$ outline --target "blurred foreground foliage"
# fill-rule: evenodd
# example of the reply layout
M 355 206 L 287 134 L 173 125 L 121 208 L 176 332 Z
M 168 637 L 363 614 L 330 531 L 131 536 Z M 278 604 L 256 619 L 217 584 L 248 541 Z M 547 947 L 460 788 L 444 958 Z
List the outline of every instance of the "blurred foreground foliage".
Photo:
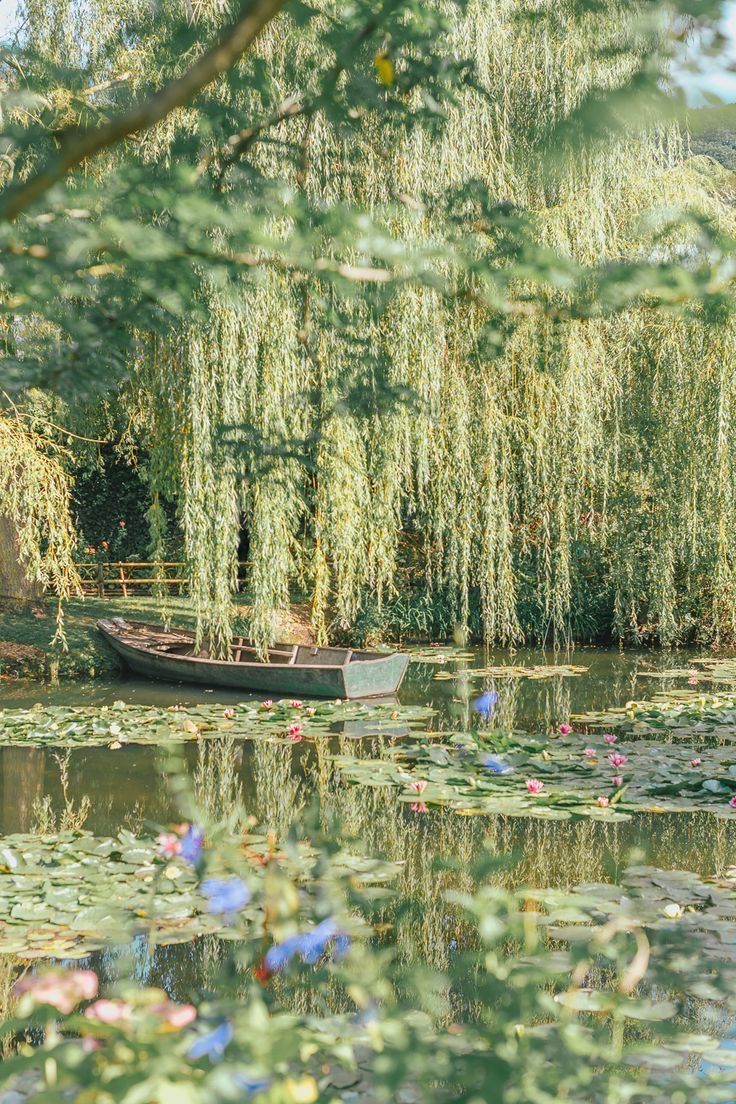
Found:
M 135 980 L 136 954 L 117 950 L 118 980 L 101 991 L 94 971 L 40 965 L 17 981 L 1 1028 L 8 1045 L 0 1082 L 24 1101 L 107 1100 L 122 1104 L 256 1099 L 275 1104 L 364 1100 L 529 1102 L 727 1102 L 733 1099 L 735 1071 L 729 1035 L 736 1003 L 736 964 L 730 932 L 736 902 L 733 881 L 708 882 L 691 875 L 638 868 L 624 874 L 622 886 L 590 886 L 571 891 L 512 891 L 493 884 L 499 861 L 488 856 L 472 871 L 441 862 L 454 887 L 444 893 L 445 928 L 436 951 L 443 967 L 423 962 L 411 940 L 412 925 L 425 909 L 420 898 L 398 897 L 380 866 L 338 849 L 336 824 L 320 825 L 315 811 L 281 838 L 253 835 L 253 820 L 235 798 L 217 815 L 198 806 L 175 753 L 166 763 L 168 781 L 185 823 L 161 832 L 157 847 L 123 832 L 114 865 L 140 885 L 131 922 L 155 930 L 158 901 L 169 925 L 176 924 L 173 888 L 189 910 L 203 909 L 202 926 L 225 928 L 223 940 L 207 936 L 200 944 L 205 967 L 192 991 L 177 994 L 177 1001 Z M 94 878 L 95 841 L 83 833 L 66 834 L 65 863 L 78 858 Z M 8 840 L 1 857 L 24 877 L 20 855 L 33 849 L 28 837 Z

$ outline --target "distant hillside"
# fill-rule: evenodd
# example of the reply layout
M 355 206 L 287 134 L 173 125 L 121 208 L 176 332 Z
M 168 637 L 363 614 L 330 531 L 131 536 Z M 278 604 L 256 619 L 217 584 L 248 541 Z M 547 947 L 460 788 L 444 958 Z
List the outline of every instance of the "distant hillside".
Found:
M 690 146 L 693 154 L 708 155 L 730 170 L 736 171 L 736 104 L 716 107 L 705 107 L 691 112 L 687 118 L 690 131 Z

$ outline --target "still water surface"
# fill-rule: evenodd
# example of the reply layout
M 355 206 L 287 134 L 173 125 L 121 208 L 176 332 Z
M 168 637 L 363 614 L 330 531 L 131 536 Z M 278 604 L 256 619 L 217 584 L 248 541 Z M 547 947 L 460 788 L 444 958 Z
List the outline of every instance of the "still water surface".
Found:
M 515 858 L 493 877 L 508 885 L 569 886 L 593 880 L 615 880 L 626 864 L 644 862 L 665 869 L 679 868 L 706 874 L 720 873 L 736 863 L 736 825 L 704 815 L 642 815 L 620 825 L 588 820 L 564 822 L 494 816 L 463 816 L 439 808 L 418 816 L 389 791 L 344 784 L 323 752 L 308 742 L 292 745 L 211 740 L 186 745 L 187 758 L 200 796 L 216 815 L 239 795 L 262 831 L 285 832 L 294 816 L 318 799 L 324 817 L 336 818 L 349 845 L 381 858 L 403 862 L 400 892 L 421 904 L 405 937 L 407 945 L 439 968 L 447 964 L 448 947 L 462 935 L 457 918 L 448 913 L 442 892 L 449 888 L 471 888 L 470 868 L 482 853 Z M 477 648 L 462 666 L 574 664 L 589 668 L 583 675 L 536 680 L 480 677 L 467 680 L 436 677 L 454 666 L 412 662 L 398 700 L 404 705 L 430 705 L 436 712 L 426 725 L 433 732 L 465 729 L 473 722 L 472 701 L 482 689 L 497 688 L 500 698 L 492 725 L 538 732 L 568 720 L 571 714 L 618 705 L 684 685 L 681 680 L 647 678 L 647 672 L 689 666 L 687 652 L 630 652 L 585 648 L 564 655 L 531 651 L 489 653 Z M 130 745 L 113 752 L 106 748 L 73 749 L 68 758 L 68 796 L 76 804 L 87 794 L 92 804 L 85 827 L 97 834 L 114 834 L 122 827 L 148 831 L 179 818 L 158 772 L 156 747 Z M 245 695 L 130 679 L 50 686 L 39 683 L 0 684 L 0 708 L 28 707 L 33 704 L 108 705 L 120 699 L 131 705 L 233 704 Z M 0 748 L 0 829 L 4 834 L 35 829 L 37 800 L 48 794 L 58 810 L 62 799 L 60 762 L 51 748 Z M 208 940 L 186 947 L 158 947 L 150 954 L 143 943 L 93 956 L 94 966 L 109 977 L 131 974 L 183 999 L 203 983 L 219 954 Z M 335 750 L 354 755 L 377 755 L 388 738 L 335 733 Z M 439 859 L 454 861 L 455 871 L 437 871 Z
M 436 712 L 426 725 L 431 732 L 461 730 L 473 723 L 472 701 L 482 689 L 496 688 L 500 696 L 493 724 L 538 733 L 569 719 L 571 714 L 618 705 L 684 685 L 682 680 L 650 678 L 648 672 L 689 666 L 690 653 L 580 648 L 571 653 L 546 653 L 534 650 L 488 653 L 479 647 L 462 666 L 572 664 L 588 668 L 584 675 L 536 680 L 481 677 L 468 680 L 442 678 L 455 664 L 412 663 L 398 697 L 402 704 L 431 706 Z M 604 875 L 630 859 L 633 847 L 650 863 L 664 867 L 682 866 L 707 874 L 736 863 L 728 825 L 699 814 L 691 816 L 641 816 L 624 825 L 519 820 L 497 817 L 472 818 L 476 847 L 491 839 L 520 855 L 519 876 L 562 884 Z M 127 746 L 113 753 L 106 748 L 76 748 L 69 757 L 69 794 L 75 802 L 88 794 L 92 805 L 86 827 L 97 834 L 115 833 L 121 827 L 177 818 L 157 769 L 157 748 L 148 746 Z M 325 794 L 324 767 L 308 743 L 285 749 L 245 743 L 237 748 L 237 775 L 248 807 L 266 830 L 283 828 L 285 818 L 317 794 L 335 803 L 335 793 L 360 795 L 367 809 L 371 795 L 331 780 Z M 248 697 L 226 691 L 122 678 L 118 680 L 50 685 L 35 682 L 0 684 L 0 708 L 27 707 L 35 703 L 69 705 L 108 705 L 118 700 L 141 705 L 230 704 Z M 61 772 L 53 749 L 0 748 L 0 829 L 4 833 L 32 830 L 34 801 L 47 793 L 59 804 Z M 467 818 L 436 811 L 422 817 L 423 847 L 438 854 L 438 823 L 450 843 L 468 836 Z M 193 771 L 205 768 L 203 757 L 216 757 L 216 746 L 186 748 Z M 358 756 L 376 751 L 369 738 L 349 740 L 347 751 Z M 389 803 L 381 819 L 397 818 L 406 828 L 407 812 L 398 802 Z M 269 771 L 280 780 L 281 792 L 271 793 Z

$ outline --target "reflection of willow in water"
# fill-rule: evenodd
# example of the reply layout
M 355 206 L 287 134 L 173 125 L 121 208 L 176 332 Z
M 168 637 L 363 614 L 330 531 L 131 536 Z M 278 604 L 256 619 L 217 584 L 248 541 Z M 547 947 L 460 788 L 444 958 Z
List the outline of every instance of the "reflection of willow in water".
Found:
M 197 761 L 193 779 L 194 796 L 198 804 L 213 821 L 229 817 L 234 811 L 243 809 L 243 787 L 240 775 L 243 758 L 243 745 L 230 736 L 226 736 L 219 739 L 199 742 L 197 750 Z
M 312 796 L 319 799 L 323 828 L 338 823 L 346 849 L 402 864 L 402 874 L 391 884 L 394 892 L 378 918 L 391 926 L 386 937 L 396 943 L 405 958 L 422 959 L 435 968 L 448 968 L 456 946 L 465 947 L 472 940 L 470 928 L 456 907 L 446 903 L 446 891 L 471 892 L 477 885 L 475 873 L 480 858 L 500 860 L 482 880 L 503 887 L 570 887 L 589 882 L 617 882 L 626 864 L 644 862 L 666 869 L 685 869 L 718 876 L 736 862 L 736 825 L 701 813 L 689 815 L 643 815 L 626 822 L 610 823 L 588 820 L 558 821 L 487 816 L 464 817 L 445 808 L 415 813 L 394 788 L 345 783 L 331 756 L 330 740 L 322 737 L 310 744 L 290 745 L 260 741 L 245 745 L 243 769 L 245 795 L 236 774 L 236 750 L 231 741 L 211 741 L 200 752 L 196 775 L 198 795 L 210 814 L 227 817 L 240 807 L 257 818 L 261 831 L 272 831 L 281 842 Z M 394 743 L 389 736 L 362 740 L 338 739 L 339 752 L 358 758 L 379 758 L 388 754 Z M 179 970 L 209 973 L 201 948 L 187 967 L 178 951 Z M 307 989 L 294 997 L 304 1012 L 312 999 Z M 165 973 L 166 951 L 156 954 L 158 969 Z
M 145 935 L 140 935 L 127 944 L 112 945 L 76 962 L 77 967 L 93 969 L 98 975 L 101 993 L 107 991 L 121 979 L 132 980 L 136 985 L 157 987 L 165 991 L 172 999 L 182 1002 L 190 1001 L 193 995 L 204 990 L 215 990 L 225 956 L 229 953 L 229 944 L 212 935 L 205 935 L 188 943 L 160 944 L 150 947 Z
M 404 952 L 419 955 L 435 967 L 446 967 L 455 942 L 461 943 L 467 932 L 455 909 L 448 906 L 444 896 L 448 890 L 471 891 L 475 885 L 473 869 L 484 855 L 502 860 L 484 879 L 505 888 L 532 887 L 569 888 L 583 883 L 616 881 L 627 864 L 644 862 L 665 869 L 685 869 L 708 875 L 721 875 L 736 862 L 736 825 L 700 812 L 688 815 L 641 815 L 628 822 L 611 823 L 588 820 L 558 821 L 488 816 L 464 817 L 446 809 L 433 809 L 425 814 L 412 811 L 393 788 L 345 784 L 323 751 L 310 754 L 301 760 L 310 784 L 318 793 L 325 821 L 338 821 L 346 838 L 365 853 L 405 864 L 397 889 L 404 917 L 394 935 Z M 388 742 L 380 737 L 359 744 L 341 741 L 340 752 L 370 758 L 387 754 Z
M 489 726 L 539 731 L 555 727 L 575 713 L 598 710 L 651 696 L 654 686 L 658 692 L 683 687 L 683 679 L 644 678 L 657 670 L 688 666 L 692 660 L 663 651 L 635 653 L 582 648 L 552 654 L 525 648 L 516 653 L 501 651 L 491 653 L 475 648 L 469 660 L 449 661 L 447 665 L 412 663 L 399 696 L 403 704 L 430 705 L 437 712 L 427 725 L 428 731 L 466 730 L 479 722 L 471 703 L 485 690 L 497 691 L 500 697 Z M 543 679 L 508 677 L 490 674 L 473 677 L 473 670 L 511 664 L 518 666 L 577 665 L 590 668 L 580 677 L 554 676 Z M 461 676 L 465 668 L 470 672 L 466 678 Z M 460 677 L 448 678 L 454 672 Z
M 431 697 L 432 704 L 438 714 L 427 723 L 428 731 L 444 731 L 448 730 L 467 731 L 477 727 L 482 730 L 503 729 L 522 729 L 528 727 L 532 717 L 534 729 L 547 729 L 568 718 L 571 712 L 571 678 L 556 677 L 537 681 L 518 678 L 504 678 L 489 676 L 478 679 L 460 674 L 456 679 L 436 682 L 435 687 L 442 687 L 444 692 Z M 498 700 L 491 716 L 482 720 L 472 704 L 485 691 L 497 692 Z
M 500 687 L 498 707 L 492 719 L 493 726 L 508 729 L 516 729 L 522 726 L 530 695 L 534 694 L 534 713 L 540 720 L 538 727 L 547 729 L 559 723 L 559 718 L 568 718 L 571 708 L 571 696 L 570 679 L 553 678 L 533 683 L 523 683 L 522 680 L 514 679 Z
M 299 774 L 294 745 L 287 745 L 263 741 L 254 741 L 250 746 L 250 755 L 247 762 L 252 768 L 252 785 L 246 788 L 246 802 L 262 828 L 275 832 L 279 841 L 284 839 L 292 823 L 299 815 L 305 804 L 303 781 Z
M 29 965 L 14 955 L 1 955 L 0 960 L 0 1022 L 10 1019 L 13 1014 L 17 998 L 13 996 L 12 989 L 14 984 Z M 12 1055 L 14 1048 L 14 1042 L 11 1035 L 0 1036 L 0 1061 L 4 1061 Z

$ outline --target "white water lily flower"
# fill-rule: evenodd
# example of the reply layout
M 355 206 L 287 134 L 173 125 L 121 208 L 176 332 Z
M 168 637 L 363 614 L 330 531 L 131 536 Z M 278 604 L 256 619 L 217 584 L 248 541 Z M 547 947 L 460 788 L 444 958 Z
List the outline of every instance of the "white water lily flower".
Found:
M 664 915 L 669 919 L 677 919 L 683 915 L 683 907 L 674 902 L 670 902 L 662 910 Z

